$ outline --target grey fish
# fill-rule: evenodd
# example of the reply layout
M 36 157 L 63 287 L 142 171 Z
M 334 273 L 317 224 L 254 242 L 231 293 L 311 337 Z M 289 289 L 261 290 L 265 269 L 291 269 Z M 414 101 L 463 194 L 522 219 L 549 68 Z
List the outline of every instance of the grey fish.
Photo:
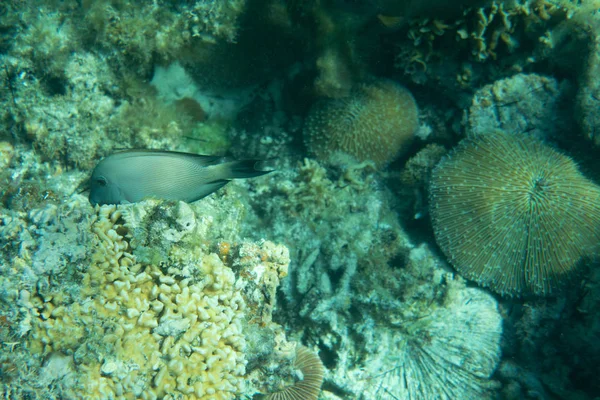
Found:
M 132 203 L 140 201 L 145 198 L 153 198 L 194 202 L 214 192 L 228 183 L 231 179 L 256 177 L 271 172 L 257 169 L 260 160 L 235 160 L 227 157 L 198 155 L 187 153 L 153 150 L 126 150 L 109 155 L 98 163 L 91 176 L 89 200 L 92 205 Z

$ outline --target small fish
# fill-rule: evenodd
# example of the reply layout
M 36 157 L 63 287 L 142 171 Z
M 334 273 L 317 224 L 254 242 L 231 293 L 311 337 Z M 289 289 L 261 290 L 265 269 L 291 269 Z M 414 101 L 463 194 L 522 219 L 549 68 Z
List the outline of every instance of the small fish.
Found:
M 402 17 L 398 16 L 390 16 L 379 14 L 378 13 L 377 17 L 382 24 L 387 28 L 392 29 L 397 29 L 401 28 L 406 21 L 406 19 Z
M 89 200 L 92 205 L 133 203 L 148 198 L 194 202 L 214 192 L 228 183 L 231 179 L 256 177 L 271 172 L 257 169 L 260 160 L 235 160 L 227 157 L 198 155 L 188 153 L 153 150 L 126 150 L 109 155 L 98 163 L 91 176 Z

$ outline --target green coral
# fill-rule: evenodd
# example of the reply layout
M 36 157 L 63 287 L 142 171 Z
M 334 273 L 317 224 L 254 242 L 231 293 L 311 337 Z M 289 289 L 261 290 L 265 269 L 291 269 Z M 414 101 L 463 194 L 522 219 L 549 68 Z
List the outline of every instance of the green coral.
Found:
M 408 89 L 390 80 L 379 79 L 357 84 L 348 96 L 342 98 L 322 100 L 314 104 L 306 120 L 303 133 L 309 152 L 322 161 L 326 161 L 337 152 L 343 152 L 350 155 L 360 161 L 372 161 L 379 167 L 386 165 L 400 154 L 406 151 L 411 142 L 418 127 L 418 109 L 415 101 Z
M 582 175 L 573 160 L 535 139 L 500 132 L 465 140 L 435 167 L 430 184 L 430 209 L 437 242 L 457 270 L 466 277 L 501 294 L 520 295 L 531 293 L 538 295 L 553 295 L 563 285 L 583 259 L 597 254 L 600 241 L 600 187 Z

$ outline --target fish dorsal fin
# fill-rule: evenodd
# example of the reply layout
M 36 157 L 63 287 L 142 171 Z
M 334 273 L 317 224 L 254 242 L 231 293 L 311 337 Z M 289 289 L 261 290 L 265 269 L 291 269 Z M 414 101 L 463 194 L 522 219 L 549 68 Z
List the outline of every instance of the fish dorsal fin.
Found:
M 228 160 L 228 158 L 220 155 L 206 155 L 191 153 L 153 149 L 125 149 L 113 153 L 110 157 L 122 159 L 133 157 L 155 156 L 158 155 L 169 157 L 176 157 L 187 158 L 201 166 L 215 165 Z

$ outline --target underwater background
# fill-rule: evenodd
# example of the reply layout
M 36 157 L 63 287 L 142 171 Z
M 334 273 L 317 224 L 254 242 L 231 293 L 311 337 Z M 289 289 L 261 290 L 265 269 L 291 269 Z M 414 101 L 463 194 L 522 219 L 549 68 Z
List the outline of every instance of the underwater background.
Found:
M 172 0 L 25 1 L 7 0 L 0 5 L 0 399 L 581 399 L 600 399 L 600 0 L 441 1 L 437 0 Z M 88 199 L 89 178 L 97 162 L 118 149 L 153 149 L 266 160 L 275 171 L 252 179 L 236 179 L 214 193 L 193 203 L 153 198 L 130 204 L 92 206 Z

